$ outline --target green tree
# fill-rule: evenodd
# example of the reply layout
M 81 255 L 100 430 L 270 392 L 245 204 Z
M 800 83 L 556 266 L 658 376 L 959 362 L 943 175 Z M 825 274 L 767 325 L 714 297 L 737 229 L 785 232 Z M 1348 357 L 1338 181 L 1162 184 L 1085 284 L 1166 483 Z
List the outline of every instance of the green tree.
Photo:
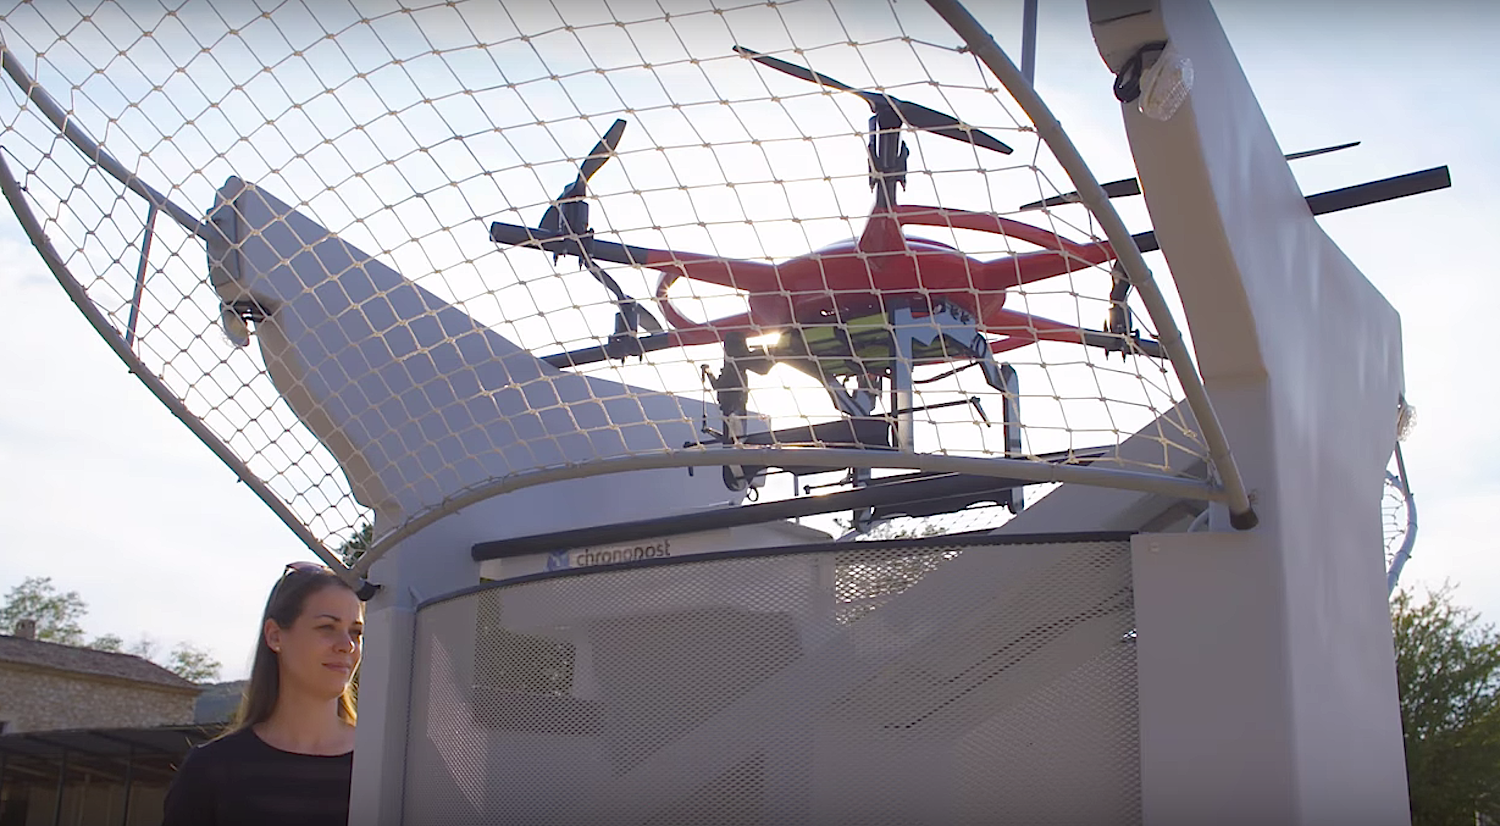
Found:
M 133 643 L 126 652 L 141 658 L 155 662 L 160 652 L 160 642 L 148 635 L 143 635 Z
M 11 589 L 0 609 L 0 633 L 12 633 L 17 622 L 22 619 L 34 619 L 37 624 L 36 638 L 44 641 L 119 653 L 124 652 L 155 662 L 193 682 L 203 682 L 217 679 L 223 667 L 206 650 L 186 642 L 176 645 L 164 663 L 159 660 L 161 644 L 145 634 L 129 646 L 128 653 L 123 639 L 115 634 L 104 634 L 85 642 L 85 635 L 80 623 L 87 612 L 87 604 L 75 590 L 59 594 L 50 577 L 30 577 Z
M 948 528 L 937 519 L 929 518 L 919 518 L 917 519 L 900 519 L 882 523 L 869 532 L 867 539 L 874 540 L 887 540 L 924 538 L 948 534 Z
M 124 640 L 117 635 L 111 634 L 106 634 L 95 638 L 87 644 L 87 647 L 98 650 L 118 653 L 123 651 L 124 647 Z
M 188 643 L 180 643 L 173 648 L 166 667 L 183 678 L 199 683 L 215 680 L 219 677 L 222 667 L 207 651 Z
M 346 565 L 353 565 L 373 543 L 373 523 L 366 522 L 358 527 L 351 538 L 340 545 L 336 552 Z
M 1478 818 L 1500 818 L 1500 636 L 1472 610 L 1453 604 L 1451 590 L 1447 586 L 1419 602 L 1403 589 L 1392 599 L 1392 616 L 1413 826 L 1472 826 Z
M 36 621 L 36 639 L 68 645 L 82 645 L 85 635 L 79 623 L 87 611 L 87 605 L 75 590 L 60 594 L 49 577 L 29 577 L 11 589 L 0 609 L 0 632 L 12 634 L 19 619 L 32 619 Z

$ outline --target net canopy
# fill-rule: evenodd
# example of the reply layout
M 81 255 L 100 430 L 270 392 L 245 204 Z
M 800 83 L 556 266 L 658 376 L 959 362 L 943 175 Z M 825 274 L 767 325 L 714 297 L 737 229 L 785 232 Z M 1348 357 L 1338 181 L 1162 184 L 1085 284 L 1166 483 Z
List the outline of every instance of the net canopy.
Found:
M 0 4 L 8 74 L 0 145 L 25 207 L 111 337 L 142 365 L 313 540 L 334 548 L 373 522 L 377 538 L 504 486 L 648 466 L 674 475 L 662 507 L 697 507 L 869 486 L 899 471 L 980 473 L 1013 480 L 969 504 L 1020 506 L 1013 489 L 1082 470 L 1114 485 L 1188 481 L 1207 490 L 1213 468 L 1152 330 L 1082 205 L 1021 208 L 1072 188 L 1011 98 L 926 5 L 894 2 L 316 2 L 129 2 Z M 1116 450 L 1135 433 L 1138 450 Z

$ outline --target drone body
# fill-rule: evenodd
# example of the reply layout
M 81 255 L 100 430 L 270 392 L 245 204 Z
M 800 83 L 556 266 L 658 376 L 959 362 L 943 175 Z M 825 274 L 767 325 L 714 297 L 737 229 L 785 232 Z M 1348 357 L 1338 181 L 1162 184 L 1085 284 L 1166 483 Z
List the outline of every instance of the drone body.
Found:
M 989 344 L 994 353 L 1047 339 L 1085 343 L 1083 332 L 1076 327 L 1005 309 L 1008 289 L 1098 264 L 1114 257 L 1107 244 L 1077 244 L 1032 226 L 991 214 L 901 205 L 872 215 L 863 235 L 778 264 L 733 260 L 678 252 L 652 251 L 641 264 L 663 273 L 654 294 L 681 345 L 720 342 L 726 332 L 741 332 L 753 335 L 782 331 L 787 328 L 837 324 L 902 307 L 925 308 L 932 304 L 951 305 L 975 320 L 978 330 L 1001 337 Z M 925 224 L 1000 233 L 1043 248 L 1035 251 L 984 262 L 942 242 L 903 235 L 902 225 Z M 691 321 L 672 304 L 669 289 L 682 277 L 747 292 L 748 313 L 705 322 Z
M 660 323 L 623 292 L 598 261 L 652 268 L 660 273 L 654 297 L 670 327 L 652 348 L 723 343 L 727 336 L 757 336 L 846 326 L 905 308 L 920 316 L 946 311 L 972 328 L 954 358 L 985 360 L 990 355 L 1048 339 L 1126 350 L 1127 313 L 1106 334 L 1004 308 L 1008 289 L 1110 261 L 1114 253 L 1105 243 L 1074 243 L 1047 230 L 990 213 L 896 204 L 896 195 L 905 182 L 909 152 L 900 134 L 906 126 L 1006 154 L 1010 147 L 948 115 L 878 92 L 861 91 L 802 67 L 736 46 L 736 51 L 779 71 L 859 96 L 871 107 L 867 152 L 875 205 L 860 236 L 778 263 L 732 259 L 699 253 L 628 246 L 597 240 L 587 226 L 586 182 L 614 152 L 626 125 L 618 119 L 582 164 L 578 175 L 534 228 L 493 223 L 490 238 L 501 243 L 535 246 L 558 255 L 575 256 L 614 296 L 620 311 L 608 358 L 645 352 L 634 337 L 640 327 L 661 332 Z M 669 290 L 683 278 L 738 290 L 746 295 L 746 313 L 699 322 L 675 308 Z M 986 262 L 942 242 L 905 235 L 905 225 L 925 225 L 998 234 L 1038 248 Z M 944 350 L 904 354 L 917 364 L 951 360 Z M 1138 342 L 1140 352 L 1158 356 L 1152 341 Z M 831 355 L 794 350 L 782 355 Z M 830 375 L 820 367 L 808 372 Z

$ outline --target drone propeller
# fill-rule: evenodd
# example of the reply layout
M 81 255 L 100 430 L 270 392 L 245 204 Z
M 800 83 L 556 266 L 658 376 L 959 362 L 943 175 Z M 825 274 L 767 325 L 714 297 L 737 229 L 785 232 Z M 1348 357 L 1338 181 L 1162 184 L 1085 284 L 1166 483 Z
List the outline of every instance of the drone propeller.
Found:
M 1135 177 L 1105 183 L 1101 187 L 1107 197 L 1112 198 L 1133 196 L 1142 194 L 1140 182 Z M 1018 210 L 1025 211 L 1082 202 L 1081 196 L 1075 191 L 1023 205 Z M 1339 145 L 1292 153 L 1284 156 L 1289 161 L 1320 155 L 1358 146 L 1360 142 L 1356 141 Z
M 860 90 L 809 69 L 739 46 L 734 46 L 735 51 L 769 67 L 798 78 L 859 96 L 877 113 L 883 108 L 888 108 L 898 113 L 905 123 L 915 128 L 1009 155 L 1013 150 L 1001 141 L 980 130 L 966 127 L 954 117 L 917 104 L 902 100 L 881 92 Z
M 629 297 L 612 277 L 590 257 L 584 259 L 586 267 L 591 274 L 615 296 L 615 302 L 619 310 L 616 317 L 616 335 L 632 333 L 642 327 L 653 333 L 663 332 L 663 328 L 659 321 L 637 301 Z
M 586 241 L 591 232 L 588 219 L 587 183 L 615 152 L 627 124 L 625 119 L 617 119 L 580 165 L 578 176 L 555 200 L 541 218 L 537 234 L 543 238 L 576 237 L 576 251 L 570 252 L 580 258 L 586 270 L 613 295 L 619 311 L 616 317 L 616 335 L 633 335 L 641 326 L 653 333 L 661 332 L 663 328 L 658 320 L 635 300 L 628 296 L 614 279 L 593 259 Z M 556 252 L 554 260 L 562 254 Z
M 1286 160 L 1290 161 L 1338 151 L 1354 147 L 1360 145 L 1359 140 L 1338 145 L 1292 153 L 1285 156 Z
M 538 226 L 546 236 L 575 235 L 584 236 L 589 230 L 588 223 L 587 184 L 589 180 L 613 154 L 628 122 L 618 118 L 581 164 L 577 178 L 556 199 L 543 216 Z

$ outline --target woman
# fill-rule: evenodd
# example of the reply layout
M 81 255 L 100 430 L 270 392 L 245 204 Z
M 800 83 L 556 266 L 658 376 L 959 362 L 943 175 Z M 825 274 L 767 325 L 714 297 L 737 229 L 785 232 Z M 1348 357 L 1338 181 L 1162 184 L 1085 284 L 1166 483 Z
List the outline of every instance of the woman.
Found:
M 220 826 L 242 825 L 308 826 L 347 823 L 356 713 L 351 680 L 360 661 L 363 606 L 349 586 L 328 568 L 311 563 L 290 563 L 267 601 L 250 677 L 234 726 L 228 733 L 191 751 L 177 772 L 164 803 L 164 826 Z

